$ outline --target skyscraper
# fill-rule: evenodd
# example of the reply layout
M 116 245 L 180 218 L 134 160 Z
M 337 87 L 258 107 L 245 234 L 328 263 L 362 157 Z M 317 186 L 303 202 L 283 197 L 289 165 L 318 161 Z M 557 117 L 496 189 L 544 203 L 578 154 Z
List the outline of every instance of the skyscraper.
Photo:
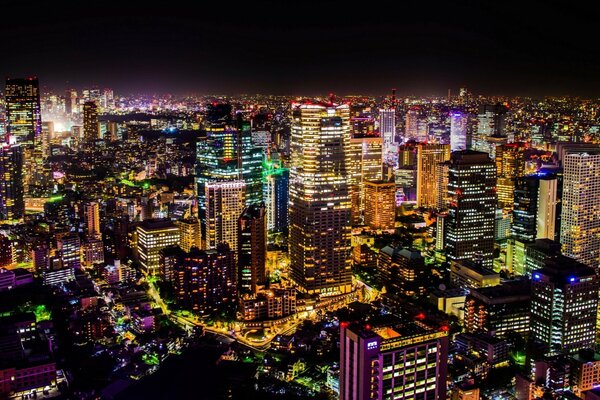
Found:
M 419 134 L 418 129 L 419 115 L 419 111 L 418 107 L 412 107 L 406 112 L 405 119 L 405 124 L 404 141 L 414 140 L 418 140 Z
M 500 137 L 504 136 L 505 121 L 506 107 L 501 104 L 496 104 L 494 105 L 485 105 L 481 106 L 478 116 L 478 127 L 477 134 L 483 136 L 488 136 Z
M 79 269 L 81 266 L 81 242 L 78 234 L 74 233 L 70 233 L 58 238 L 57 242 L 63 268 L 70 268 Z
M 265 202 L 267 217 L 267 226 L 269 231 L 278 232 L 286 231 L 288 227 L 289 179 L 289 169 L 274 165 L 272 162 L 263 167 L 263 195 Z
M 382 149 L 383 143 L 382 138 L 374 136 L 364 136 L 356 135 L 351 137 L 349 146 L 346 150 L 347 168 L 349 176 L 349 180 L 352 190 L 352 196 L 353 202 L 352 207 L 353 223 L 359 223 L 361 213 L 365 207 L 365 181 L 370 180 L 380 180 L 382 176 Z M 397 145 L 395 159 L 398 160 L 397 151 Z
M 17 220 L 23 218 L 25 209 L 24 205 L 23 170 L 23 154 L 21 145 L 11 145 L 5 144 L 0 147 L 0 220 Z
M 565 155 L 563 162 L 564 167 L 561 228 L 560 241 L 563 248 L 563 254 L 569 256 L 590 267 L 597 268 L 600 264 L 600 151 L 592 153 L 573 153 Z
M 266 212 L 264 205 L 252 205 L 244 210 L 239 219 L 238 236 L 238 260 L 239 284 L 240 292 L 245 293 L 257 293 L 257 285 L 263 285 L 266 280 L 267 229 Z
M 595 348 L 595 339 L 599 284 L 598 277 L 594 270 L 568 257 L 560 256 L 546 259 L 544 268 L 533 272 L 532 277 L 531 322 L 531 337 L 547 346 L 549 354 L 555 354 L 560 352 L 575 353 L 580 349 Z
M 438 201 L 438 172 L 442 172 L 438 168 L 438 164 L 442 163 L 450 159 L 450 146 L 442 144 L 419 144 L 417 147 L 417 207 L 436 208 Z
M 512 209 L 514 200 L 515 178 L 524 176 L 525 166 L 525 152 L 526 148 L 524 143 L 511 143 L 497 146 L 495 156 L 497 175 L 497 182 L 498 204 L 500 208 Z
M 379 181 L 367 181 L 364 183 L 365 189 L 365 206 L 364 221 L 366 225 L 375 230 L 385 230 L 395 228 L 396 204 L 396 186 L 394 182 Z
M 98 104 L 94 101 L 86 101 L 83 106 L 83 126 L 84 142 L 90 142 L 99 139 L 100 132 L 99 128 L 98 111 Z
M 209 236 L 206 213 L 207 208 L 206 185 L 210 182 L 241 181 L 245 183 L 245 205 L 258 204 L 262 203 L 262 149 L 253 146 L 250 124 L 242 120 L 240 115 L 236 121 L 233 117 L 231 104 L 209 104 L 207 108 L 204 124 L 206 131 L 206 138 L 198 139 L 196 155 L 196 181 L 198 193 L 198 207 L 203 241 Z M 231 242 L 232 249 L 237 244 Z
M 393 167 L 397 167 L 398 163 L 398 143 L 396 143 L 396 124 L 395 107 L 381 109 L 379 110 L 380 118 L 380 133 L 383 140 L 383 149 L 382 153 L 383 157 L 383 162 Z
M 40 139 L 42 126 L 41 119 L 39 84 L 37 77 L 9 79 L 6 80 L 5 95 L 7 119 L 7 132 L 8 136 L 7 141 L 10 143 L 24 143 L 32 145 Z
M 91 202 L 84 205 L 84 218 L 86 226 L 86 233 L 88 237 L 92 237 L 99 238 L 101 233 L 100 226 L 100 210 L 99 203 L 95 202 Z
M 351 291 L 350 254 L 351 206 L 345 150 L 350 139 L 349 108 L 348 104 L 316 103 L 294 104 L 293 105 L 292 124 L 290 184 L 290 228 L 289 245 L 291 278 L 307 293 L 336 293 Z
M 220 182 L 208 182 L 204 185 L 205 189 L 206 209 L 205 231 L 202 236 L 203 246 L 204 249 L 212 249 L 216 248 L 218 244 L 227 243 L 234 252 L 238 252 L 238 219 L 242 214 L 245 207 L 246 184 L 242 181 L 224 181 Z
M 496 171 L 495 166 L 486 153 L 470 151 L 457 151 L 452 153 L 448 170 L 448 195 L 450 199 L 446 232 L 447 255 L 452 260 L 470 260 L 474 259 L 481 262 L 483 266 L 491 266 L 493 258 L 495 227 L 496 193 Z
M 43 159 L 41 134 L 42 130 L 39 85 L 38 78 L 13 79 L 9 78 L 6 80 L 5 95 L 7 122 L 7 136 L 6 141 L 11 144 L 21 144 L 22 148 L 23 168 L 23 193 L 30 193 L 33 187 L 38 184 L 43 174 Z
M 340 378 L 339 387 L 341 400 L 403 399 L 446 400 L 446 387 L 448 355 L 448 328 L 437 330 L 419 321 L 401 323 L 390 326 L 370 327 L 357 324 L 340 323 Z
M 463 113 L 459 111 L 454 111 L 450 113 L 450 142 L 451 151 L 459 151 L 467 149 L 467 116 Z

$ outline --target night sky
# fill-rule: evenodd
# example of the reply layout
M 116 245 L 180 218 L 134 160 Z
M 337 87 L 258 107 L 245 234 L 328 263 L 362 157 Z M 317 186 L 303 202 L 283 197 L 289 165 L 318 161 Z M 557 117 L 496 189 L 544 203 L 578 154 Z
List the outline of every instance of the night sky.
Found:
M 579 2 L 546 2 L 526 5 L 501 1 L 444 2 L 410 1 L 363 1 L 361 8 L 352 8 L 344 1 L 318 2 L 301 1 L 245 2 L 241 7 L 229 1 L 197 2 L 193 9 L 176 1 L 164 1 L 161 8 L 123 0 L 119 2 L 80 2 L 78 7 L 62 8 L 51 2 L 42 3 L 9 1 L 0 3 L 2 52 L 0 74 L 13 77 L 37 75 L 42 85 L 53 90 L 86 86 L 112 87 L 119 93 L 143 93 L 158 92 L 234 94 L 248 93 L 298 94 L 309 95 L 332 92 L 340 94 L 385 94 L 394 86 L 401 95 L 445 94 L 448 88 L 466 86 L 475 93 L 513 95 L 578 95 L 597 98 L 600 93 L 600 64 L 598 10 L 586 8 Z

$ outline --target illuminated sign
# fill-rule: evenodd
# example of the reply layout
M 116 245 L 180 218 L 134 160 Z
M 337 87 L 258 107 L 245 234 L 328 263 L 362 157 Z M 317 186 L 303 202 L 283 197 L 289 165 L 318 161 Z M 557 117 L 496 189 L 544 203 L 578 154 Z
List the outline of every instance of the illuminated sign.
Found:
M 367 343 L 367 350 L 370 350 L 377 349 L 378 345 L 378 342 L 376 341 L 372 341 Z

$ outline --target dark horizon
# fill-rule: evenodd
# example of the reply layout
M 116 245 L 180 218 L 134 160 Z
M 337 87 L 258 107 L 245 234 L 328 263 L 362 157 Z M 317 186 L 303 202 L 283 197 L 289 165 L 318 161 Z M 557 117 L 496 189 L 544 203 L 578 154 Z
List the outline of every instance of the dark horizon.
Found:
M 13 1 L 3 6 L 6 16 L 23 13 L 24 18 L 5 18 L 0 29 L 3 38 L 5 55 L 0 70 L 3 77 L 38 76 L 42 87 L 58 92 L 71 87 L 111 87 L 118 93 L 230 94 L 253 93 L 292 95 L 312 95 L 320 93 L 387 95 L 394 86 L 399 96 L 444 96 L 450 88 L 455 95 L 460 87 L 466 87 L 474 94 L 506 96 L 566 96 L 597 97 L 600 92 L 600 57 L 593 20 L 595 13 L 574 3 L 567 8 L 552 2 L 524 5 L 451 3 L 401 4 L 381 2 L 363 10 L 349 10 L 338 2 L 290 6 L 266 1 L 224 9 L 211 3 L 195 10 L 174 2 L 164 9 L 154 9 L 140 3 L 123 5 L 104 3 L 97 9 L 57 9 L 49 4 L 39 4 L 26 10 Z

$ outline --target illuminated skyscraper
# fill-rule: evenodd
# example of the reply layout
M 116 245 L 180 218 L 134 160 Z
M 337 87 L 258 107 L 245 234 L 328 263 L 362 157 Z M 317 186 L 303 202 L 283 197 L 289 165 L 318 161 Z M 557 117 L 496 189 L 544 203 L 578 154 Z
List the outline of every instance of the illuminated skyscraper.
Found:
M 142 270 L 149 275 L 160 274 L 160 251 L 164 248 L 172 245 L 179 244 L 180 240 L 179 229 L 170 220 L 148 219 L 139 224 L 136 231 L 137 235 L 137 254 Z
M 467 115 L 459 111 L 454 111 L 450 113 L 450 131 L 451 151 L 457 151 L 466 150 L 467 146 Z
M 447 327 L 437 330 L 419 321 L 415 322 L 410 321 L 389 326 L 372 327 L 344 322 L 340 323 L 340 378 L 339 387 L 341 400 L 369 400 L 400 399 L 445 400 L 448 363 L 448 336 Z
M 41 138 L 42 129 L 39 86 L 38 78 L 14 79 L 6 79 L 5 96 L 7 121 L 7 142 L 11 144 L 21 144 L 23 155 L 23 189 L 25 193 L 30 193 L 35 185 L 40 184 L 39 180 L 43 175 L 43 158 Z
M 201 243 L 200 224 L 198 218 L 188 218 L 179 220 L 175 223 L 178 225 L 180 234 L 180 241 L 179 246 L 186 252 L 188 252 L 194 247 L 201 249 Z
M 289 169 L 281 167 L 279 163 L 268 162 L 263 167 L 263 196 L 265 200 L 265 204 L 267 217 L 267 227 L 270 232 L 283 232 L 287 230 L 288 226 L 289 188 Z
M 54 136 L 54 124 L 52 121 L 42 122 L 42 136 L 41 140 L 42 144 L 41 148 L 44 159 L 51 155 L 50 153 L 51 141 Z
M 291 278 L 307 293 L 327 293 L 348 292 L 351 288 L 350 242 L 351 224 L 351 205 L 345 151 L 350 141 L 349 106 L 345 104 L 320 103 L 316 104 L 293 104 L 291 150 L 290 189 L 290 228 L 289 245 Z
M 208 182 L 204 185 L 205 189 L 206 208 L 205 235 L 202 236 L 203 246 L 204 249 L 215 249 L 219 244 L 226 243 L 234 252 L 238 252 L 238 220 L 242 213 L 245 207 L 246 184 L 242 181 L 223 181 L 221 182 Z
M 562 212 L 560 240 L 564 254 L 575 259 L 584 264 L 597 269 L 600 264 L 600 151 L 592 153 L 573 153 L 565 155 L 563 162 L 564 169 L 562 201 Z
M 364 214 L 365 224 L 372 229 L 381 230 L 393 229 L 395 226 L 395 217 L 396 203 L 395 199 L 396 193 L 396 186 L 394 182 L 387 182 L 379 180 L 380 181 L 367 181 L 364 183 L 365 189 L 365 212 Z
M 490 137 L 488 136 L 500 137 L 504 136 L 505 121 L 506 107 L 500 103 L 495 105 L 483 105 L 480 110 L 478 117 L 478 126 L 477 135 Z
M 245 184 L 245 205 L 260 204 L 262 201 L 262 165 L 263 149 L 253 146 L 250 124 L 240 118 L 233 120 L 231 104 L 210 104 L 207 108 L 205 123 L 206 138 L 198 139 L 196 157 L 196 181 L 198 193 L 198 204 L 202 235 L 203 240 L 208 240 L 206 212 L 207 208 L 206 185 L 210 182 L 237 181 L 242 180 Z M 237 244 L 231 242 L 232 249 Z
M 89 202 L 84 207 L 84 218 L 86 226 L 86 233 L 88 237 L 92 237 L 99 238 L 101 233 L 100 226 L 100 210 L 99 203 L 95 202 Z
M 404 141 L 413 140 L 418 140 L 419 133 L 418 132 L 419 110 L 417 107 L 411 107 L 407 112 L 405 116 L 405 124 Z
M 419 144 L 417 147 L 417 207 L 436 208 L 438 201 L 438 164 L 449 160 L 450 156 L 450 146 L 442 144 Z
M 98 106 L 95 101 L 88 101 L 84 103 L 83 110 L 83 126 L 84 142 L 90 142 L 99 139 L 100 133 L 98 115 Z
M 568 257 L 558 256 L 546 260 L 544 268 L 532 272 L 531 323 L 531 330 L 530 335 L 533 339 L 546 345 L 550 354 L 555 354 L 564 352 L 573 354 L 582 349 L 595 348 L 595 341 L 599 286 L 598 277 L 594 270 Z
M 457 151 L 452 153 L 448 170 L 448 187 L 449 205 L 448 218 L 446 226 L 446 236 L 447 254 L 450 260 L 475 260 L 487 267 L 492 266 L 494 245 L 496 204 L 496 169 L 494 164 L 485 153 L 470 151 Z
M 24 143 L 32 145 L 40 139 L 42 125 L 41 120 L 40 101 L 39 84 L 37 78 L 15 79 L 8 78 L 6 81 L 5 94 L 7 122 L 8 143 Z
M 374 136 L 363 136 L 357 135 L 351 137 L 349 146 L 346 152 L 348 173 L 351 186 L 356 193 L 352 192 L 353 198 L 353 222 L 359 222 L 361 211 L 363 211 L 365 206 L 365 181 L 370 180 L 380 180 L 382 176 L 382 153 L 383 143 L 382 138 Z M 398 159 L 396 151 L 396 160 Z
M 497 173 L 497 179 L 498 207 L 503 208 L 512 209 L 514 200 L 515 179 L 524 175 L 525 167 L 525 145 L 522 143 L 511 143 L 498 146 L 496 149 L 495 158 Z
M 397 167 L 398 161 L 398 143 L 396 143 L 396 128 L 395 107 L 390 108 L 379 109 L 380 119 L 380 133 L 383 140 L 383 162 L 393 167 Z
M 58 250 L 59 250 L 63 268 L 70 268 L 79 269 L 81 266 L 81 242 L 78 234 L 74 233 L 69 233 L 57 239 Z
M 73 89 L 69 89 L 66 91 L 65 98 L 65 110 L 66 114 L 77 114 L 79 110 L 78 111 L 77 91 Z
M 245 293 L 256 293 L 258 285 L 264 285 L 266 278 L 267 231 L 266 211 L 264 205 L 253 205 L 245 209 L 239 219 L 238 236 L 238 260 L 239 284 L 240 292 Z
M 24 208 L 23 168 L 23 154 L 21 145 L 8 145 L 6 144 L 0 147 L 0 220 L 16 220 L 21 219 L 24 215 Z

